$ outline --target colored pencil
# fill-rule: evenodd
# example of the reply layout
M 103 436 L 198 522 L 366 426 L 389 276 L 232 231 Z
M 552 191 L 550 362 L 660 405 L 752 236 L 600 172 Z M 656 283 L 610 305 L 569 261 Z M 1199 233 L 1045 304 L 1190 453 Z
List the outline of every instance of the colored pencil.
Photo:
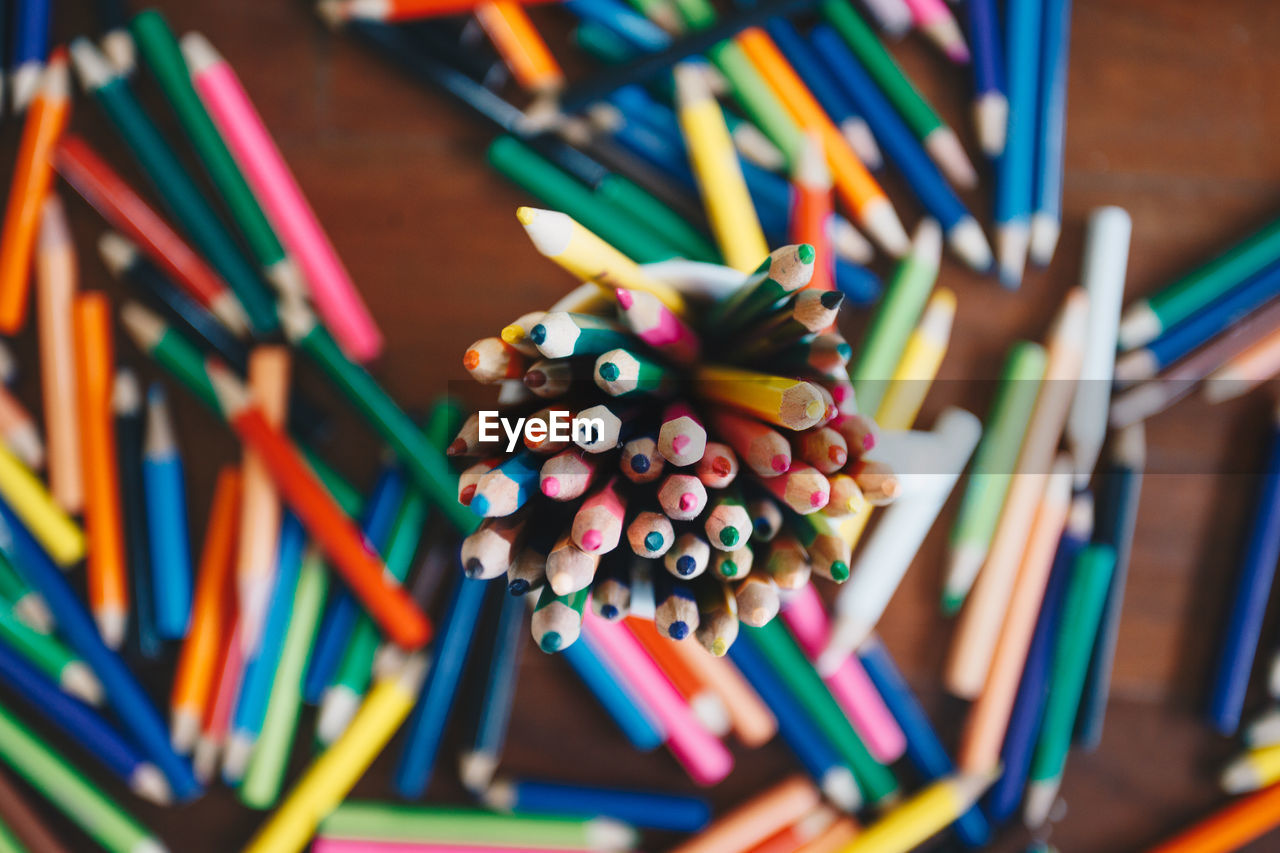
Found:
M 880 427 L 887 430 L 907 429 L 912 425 L 937 374 L 948 346 L 956 308 L 956 295 L 951 289 L 943 287 L 934 292 L 926 305 L 919 322 L 908 338 L 903 348 L 902 355 L 885 391 L 875 418 Z
M 189 33 L 181 39 L 181 49 L 191 73 L 192 84 L 283 245 L 297 263 L 312 299 L 346 352 L 357 361 L 366 362 L 379 355 L 383 340 L 365 305 L 242 86 L 231 67 L 199 33 Z
M 35 668 L 57 684 L 65 692 L 95 706 L 102 703 L 102 687 L 90 668 L 52 634 L 42 633 L 22 620 L 11 602 L 6 599 L 0 602 L 0 640 L 15 652 L 20 654 Z
M 138 102 L 127 81 L 112 69 L 100 52 L 87 39 L 79 38 L 71 43 L 71 59 L 81 83 L 107 115 L 157 192 L 192 240 L 229 285 L 244 309 L 254 330 L 265 334 L 278 327 L 270 295 L 255 270 L 243 256 L 231 235 L 205 200 L 191 177 Z
M 908 78 L 863 19 L 846 0 L 824 0 L 818 5 L 822 15 L 839 33 L 929 154 L 950 181 L 961 187 L 976 186 L 977 175 L 954 131 L 945 124 Z
M 120 499 L 124 543 L 131 595 L 133 635 L 137 651 L 144 659 L 155 660 L 162 652 L 162 641 L 157 625 L 157 614 L 151 556 L 151 539 L 148 530 L 150 520 L 147 513 L 143 456 L 144 430 L 143 394 L 136 374 L 127 367 L 116 371 L 112 393 L 113 424 L 121 492 Z
M 621 731 L 633 748 L 642 752 L 651 751 L 664 742 L 666 733 L 659 728 L 653 713 L 634 685 L 619 676 L 597 648 L 589 633 L 559 654 L 567 661 Z
M 705 831 L 674 848 L 672 853 L 743 853 L 811 812 L 820 803 L 820 793 L 812 784 L 800 777 L 790 777 L 776 784 L 716 819 Z
M 1236 801 L 1181 831 L 1174 836 L 1148 849 L 1148 853 L 1228 853 L 1242 848 L 1275 828 L 1280 822 L 1280 784 L 1276 784 Z
M 627 790 L 520 779 L 516 780 L 500 780 L 488 788 L 482 799 L 485 805 L 500 812 L 530 815 L 581 816 L 585 818 L 608 817 L 636 827 L 688 833 L 697 832 L 711 822 L 710 806 L 701 798 L 637 790 Z
M 76 513 L 82 509 L 84 496 L 79 441 L 75 426 L 77 421 L 72 310 L 78 275 L 75 254 L 63 205 L 56 195 L 50 195 L 42 205 L 35 261 L 41 383 L 50 490 L 58 504 L 66 511 Z
M 939 0 L 905 0 L 917 27 L 955 64 L 967 64 L 970 59 L 970 52 L 958 23 L 946 4 Z
M 903 494 L 886 510 L 874 533 L 861 549 L 850 570 L 849 582 L 840 590 L 832 632 L 818 661 L 819 671 L 832 673 L 875 627 L 955 485 L 981 435 L 981 425 L 977 418 L 963 409 L 951 407 L 939 416 L 930 435 L 932 441 L 914 455 L 925 475 L 904 474 Z
M 1004 46 L 1000 38 L 1001 31 L 998 13 L 998 4 L 993 0 L 975 0 L 967 4 L 968 24 L 974 80 L 973 121 L 981 149 L 988 158 L 994 159 L 1002 155 L 1005 145 L 1009 106 L 1005 90 L 1004 67 Z
M 943 612 L 949 615 L 958 611 L 984 562 L 1001 513 L 1028 422 L 1045 368 L 1045 351 L 1039 344 L 1023 341 L 1015 344 L 1007 355 L 982 439 L 976 452 L 961 506 L 951 533 L 949 563 L 942 601 Z
M 1137 520 L 1146 451 L 1144 430 L 1140 424 L 1122 430 L 1113 440 L 1111 464 L 1104 476 L 1099 505 L 1095 539 L 1115 548 L 1117 557 L 1109 592 L 1091 661 L 1079 718 L 1076 725 L 1076 742 L 1086 750 L 1094 750 L 1099 745 L 1109 697 L 1112 671 L 1117 645 L 1125 591 Z
M 1280 521 L 1280 420 L 1273 420 L 1268 458 L 1259 489 L 1257 503 L 1251 523 L 1247 547 L 1236 583 L 1235 594 L 1217 657 L 1209 702 L 1209 720 L 1218 732 L 1229 735 L 1235 732 L 1239 724 L 1269 592 L 1274 577 L 1275 565 L 1280 556 L 1280 536 L 1275 532 Z M 1276 410 L 1273 418 L 1280 418 L 1280 410 Z
M 342 804 L 321 823 L 320 834 L 323 839 L 408 843 L 429 839 L 434 843 L 462 847 L 518 847 L 533 850 L 562 851 L 605 851 L 626 849 L 634 845 L 637 835 L 633 828 L 609 818 L 591 818 L 503 815 L 484 810 L 442 806 L 409 806 L 357 801 Z
M 482 0 L 322 0 L 316 12 L 324 19 L 334 25 L 351 19 L 399 22 L 415 21 L 430 17 L 464 14 L 475 10 Z M 537 3 L 541 0 L 520 0 L 525 4 Z
M 242 336 L 249 330 L 249 319 L 236 297 L 219 275 L 108 165 L 84 140 L 72 133 L 66 133 L 57 146 L 51 160 L 60 175 L 114 227 L 139 246 L 149 257 L 234 334 Z
M 1088 314 L 1088 294 L 1078 287 L 1069 292 L 1048 336 L 1045 376 L 1029 418 L 1026 433 L 989 553 L 964 611 L 951 647 L 945 676 L 948 689 L 957 695 L 970 698 L 976 696 L 985 680 L 992 654 L 1035 509 L 1038 504 L 1057 444 L 1062 433 L 1083 358 L 1082 350 Z
M 486 33 L 516 81 L 521 87 L 537 96 L 546 96 L 563 88 L 565 81 L 564 73 L 523 7 L 517 0 L 483 0 L 473 11 L 475 18 Z
M 490 585 L 490 610 L 498 610 L 486 675 L 478 690 L 479 710 L 475 724 L 475 733 L 471 748 L 463 751 L 459 758 L 459 776 L 469 791 L 479 794 L 490 785 L 501 759 L 512 713 L 519 666 L 526 641 L 524 627 L 526 607 L 518 597 L 504 594 L 501 585 Z M 581 646 L 581 642 L 570 648 Z
M 46 600 L 68 645 L 80 655 L 100 680 L 109 704 L 134 741 L 165 775 L 176 799 L 186 802 L 200 790 L 188 764 L 177 756 L 170 745 L 166 727 L 139 684 L 117 655 L 107 648 L 97 630 L 93 620 L 49 556 L 22 526 L 8 505 L 0 502 L 0 517 L 8 535 L 2 537 L 25 578 Z
M 220 470 L 216 481 L 199 564 L 189 630 L 178 660 L 170 696 L 170 727 L 173 745 L 182 754 L 189 752 L 198 736 L 200 723 L 209 700 L 218 654 L 218 638 L 226 634 L 234 605 L 234 558 L 241 478 L 238 469 L 226 467 Z
M 1232 355 L 1204 379 L 1203 396 L 1207 402 L 1216 403 L 1235 398 L 1251 390 L 1280 372 L 1280 335 L 1275 332 L 1276 325 L 1267 320 L 1268 328 L 1260 339 L 1248 342 L 1239 352 Z M 1237 332 L 1244 326 L 1259 323 L 1260 315 L 1271 314 L 1271 310 L 1260 312 L 1236 327 Z
M 0 709 L 0 758 L 70 820 L 101 846 L 113 853 L 140 853 L 165 849 L 139 822 L 106 796 L 60 755 L 44 743 L 5 709 Z
M 315 832 L 319 823 L 339 805 L 410 713 L 427 670 L 427 662 L 420 653 L 409 657 L 399 669 L 381 678 L 365 699 L 346 732 L 314 760 L 280 806 L 252 838 L 245 849 L 254 853 L 276 853 L 280 851 L 301 851 Z
M 147 392 L 148 413 L 143 466 L 148 525 L 151 547 L 151 566 L 154 572 L 153 589 L 155 596 L 157 630 L 164 639 L 179 639 L 186 635 L 189 622 L 192 593 L 192 574 L 186 512 L 185 478 L 163 387 L 154 383 Z
M 209 362 L 206 371 L 215 391 L 221 412 L 236 433 L 265 463 L 283 499 L 300 519 L 353 592 L 391 639 L 408 649 L 422 647 L 431 633 L 430 623 L 415 606 L 399 584 L 385 576 L 381 561 L 369 553 L 359 532 L 325 489 L 291 441 L 269 422 L 259 406 L 252 402 L 245 387 L 221 365 Z
M 849 853 L 904 853 L 915 848 L 954 822 L 962 815 L 968 812 L 994 780 L 994 773 L 973 775 L 958 775 L 941 779 L 895 807 L 865 829 L 844 849 Z
M 1001 284 L 1013 290 L 1020 286 L 1028 254 L 1036 168 L 1037 102 L 1040 74 L 1043 3 L 1011 2 L 1006 10 L 1005 53 L 1007 64 L 1008 122 L 1005 147 L 998 162 L 994 213 L 998 270 Z
M 1044 5 L 1039 59 L 1038 106 L 1032 208 L 1030 224 L 1029 257 L 1033 264 L 1044 268 L 1051 261 L 1061 231 L 1067 88 L 1070 30 L 1071 0 L 1051 0 Z
M 31 263 L 35 255 L 37 232 L 42 208 L 52 182 L 53 171 L 48 157 L 67 123 L 70 111 L 70 83 L 65 49 L 51 55 L 47 68 L 35 71 L 38 87 L 26 118 L 0 237 L 0 330 L 9 335 L 20 331 L 26 323 Z M 42 5 L 47 18 L 48 2 L 24 3 L 20 6 L 28 11 Z M 20 67 L 15 73 L 15 87 L 25 71 Z M 15 103 L 20 94 L 15 88 Z

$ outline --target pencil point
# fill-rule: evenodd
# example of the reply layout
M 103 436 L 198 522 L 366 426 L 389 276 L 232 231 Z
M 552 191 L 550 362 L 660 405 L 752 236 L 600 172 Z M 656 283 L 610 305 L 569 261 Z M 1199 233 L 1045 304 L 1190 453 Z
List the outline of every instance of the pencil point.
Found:
M 195 31 L 184 34 L 180 39 L 180 47 L 191 73 L 198 74 L 221 62 L 222 57 L 204 35 Z
M 61 671 L 59 681 L 60 685 L 65 692 L 81 699 L 88 704 L 94 706 L 100 705 L 103 700 L 103 689 L 101 683 L 91 669 L 84 663 L 80 661 L 70 661 Z
M 739 540 L 739 531 L 734 527 L 724 527 L 719 534 L 719 539 L 722 545 L 728 548 L 734 547 Z
M 992 253 L 990 245 L 980 225 L 974 218 L 967 216 L 956 223 L 948 234 L 948 244 L 961 260 L 972 269 L 979 272 L 985 272 L 990 269 L 992 262 Z
M 843 561 L 838 560 L 832 562 L 829 568 L 829 572 L 833 580 L 837 582 L 842 582 L 848 579 L 850 572 L 850 567 Z
M 544 634 L 540 641 L 540 648 L 547 653 L 553 653 L 559 651 L 562 646 L 563 641 L 561 635 L 557 632 L 552 631 Z
M 1060 778 L 1031 781 L 1027 787 L 1025 804 L 1023 813 L 1024 825 L 1029 829 L 1034 830 L 1044 825 L 1057 798 L 1060 782 Z
M 974 104 L 974 120 L 981 149 L 988 158 L 994 159 L 1000 156 L 1005 146 L 1008 118 L 1008 99 L 1002 92 L 988 92 L 978 97 Z
M 683 621 L 676 621 L 671 623 L 668 629 L 668 633 L 671 638 L 678 641 L 686 638 L 690 632 L 688 624 Z
M 924 146 L 931 157 L 938 165 L 948 180 L 962 189 L 972 189 L 977 185 L 978 179 L 977 173 L 955 132 L 944 124 L 929 133 L 924 142 Z
M 887 198 L 879 198 L 871 201 L 865 205 L 860 213 L 860 221 L 870 237 L 887 253 L 894 257 L 901 257 L 911 249 L 911 242 L 895 210 Z
M 1056 249 L 1061 231 L 1061 226 L 1057 217 L 1047 213 L 1037 212 L 1032 215 L 1030 236 L 1029 255 L 1031 263 L 1040 268 L 1047 267 L 1051 261 Z

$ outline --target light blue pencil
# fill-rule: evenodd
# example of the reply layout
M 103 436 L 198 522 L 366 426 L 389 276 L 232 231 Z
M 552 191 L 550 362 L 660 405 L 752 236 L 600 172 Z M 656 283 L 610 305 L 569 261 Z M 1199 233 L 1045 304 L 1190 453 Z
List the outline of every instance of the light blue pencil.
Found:
M 1006 288 L 1015 289 L 1020 286 L 1027 257 L 1032 206 L 1036 140 L 1038 83 L 1040 64 L 1041 25 L 1044 0 L 1010 0 L 1006 9 L 1006 85 L 1009 103 L 1009 114 L 1005 148 L 997 164 L 997 180 L 994 210 L 996 250 L 1000 281 Z
M 243 778 L 262 727 L 288 629 L 307 539 L 304 528 L 293 512 L 286 512 L 281 524 L 274 589 L 270 601 L 260 643 L 253 658 L 247 662 L 223 757 L 223 776 L 228 784 L 235 785 Z
M 567 662 L 596 698 L 635 749 L 642 751 L 653 751 L 665 741 L 665 735 L 654 720 L 646 714 L 641 703 L 627 691 L 595 649 L 588 636 L 582 635 L 578 641 L 565 648 L 559 653 L 559 657 Z
M 162 639 L 174 640 L 184 638 L 188 630 L 192 600 L 192 577 L 183 463 L 178 452 L 166 394 L 159 383 L 149 386 L 147 397 L 148 409 L 142 469 L 148 529 L 156 630 Z

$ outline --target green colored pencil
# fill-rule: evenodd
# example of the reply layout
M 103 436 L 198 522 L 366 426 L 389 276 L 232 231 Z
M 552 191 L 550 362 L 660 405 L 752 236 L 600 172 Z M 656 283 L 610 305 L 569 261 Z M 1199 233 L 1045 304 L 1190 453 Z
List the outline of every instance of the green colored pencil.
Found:
M 891 771 L 873 757 L 816 671 L 783 625 L 777 619 L 758 629 L 743 626 L 738 642 L 748 641 L 766 658 L 776 674 L 808 712 L 812 722 L 835 748 L 842 759 L 852 770 L 860 788 L 871 802 L 877 803 L 895 795 L 900 788 Z
M 9 600 L 0 600 L 0 641 L 22 656 L 30 664 L 60 686 L 66 692 L 94 705 L 102 704 L 102 688 L 91 668 L 64 645 L 56 636 L 39 632 L 28 625 L 17 615 L 15 606 Z
M 368 372 L 348 358 L 334 339 L 305 304 L 296 300 L 288 300 L 280 305 L 280 315 L 287 335 L 293 344 L 313 360 L 395 452 L 414 482 L 454 526 L 465 535 L 474 531 L 481 519 L 457 501 L 457 474 L 450 468 L 443 453 L 433 447 L 419 428 Z
M 366 802 L 346 802 L 320 823 L 319 835 L 323 837 L 379 841 L 390 841 L 504 847 L 515 847 L 520 849 L 607 850 L 633 849 L 638 840 L 635 831 L 622 823 L 606 818 L 583 819 L 537 815 L 511 815 L 464 808 L 405 806 Z
M 850 372 L 859 411 L 875 413 L 878 408 L 910 335 L 919 319 L 938 275 L 942 240 L 941 230 L 936 220 L 926 219 L 921 221 L 913 238 L 910 252 L 901 259 L 872 318 L 854 366 Z
M 133 94 L 126 79 L 114 71 L 94 45 L 83 37 L 71 41 L 71 57 L 82 85 L 104 111 L 170 211 L 200 251 L 227 282 L 242 305 L 255 332 L 270 333 L 278 328 L 272 295 L 255 270 L 240 253 L 238 246 Z
M 942 610 L 949 616 L 959 610 L 983 563 L 995 532 L 1021 448 L 1025 431 L 1045 371 L 1045 351 L 1039 344 L 1023 341 L 1014 344 L 1005 361 L 995 399 L 972 464 L 968 481 L 951 535 L 948 573 L 942 597 Z
M 638 263 L 649 263 L 680 257 L 681 251 L 645 227 L 637 227 L 626 211 L 594 195 L 591 191 L 518 140 L 509 136 L 501 136 L 490 145 L 487 154 L 489 161 L 499 172 L 537 198 L 548 207 L 564 212 Z
M 823 0 L 820 7 L 822 13 L 848 44 L 851 50 L 931 157 L 953 183 L 966 188 L 976 185 L 977 174 L 956 134 L 940 117 L 885 48 L 873 30 L 847 0 Z
M 380 633 L 368 615 L 361 612 L 352 631 L 337 671 L 322 701 L 317 735 L 324 742 L 329 742 L 345 728 L 370 683 L 375 656 L 381 639 Z M 428 505 L 420 491 L 410 487 L 405 493 L 393 522 L 382 556 L 388 572 L 402 583 L 408 574 L 426 523 Z M 443 452 L 459 428 L 463 418 L 461 409 L 453 401 L 443 400 L 434 406 L 423 431 L 432 446 Z
M 67 817 L 104 848 L 115 853 L 160 853 L 165 847 L 139 823 L 93 785 L 83 774 L 45 744 L 5 708 L 0 707 L 0 758 Z
M 1090 661 L 1116 560 L 1114 547 L 1103 544 L 1092 544 L 1085 547 L 1076 558 L 1058 629 L 1050 679 L 1048 697 L 1031 767 L 1024 814 L 1028 827 L 1035 828 L 1043 823 L 1057 796 Z
M 286 292 L 301 292 L 302 283 L 295 265 L 288 257 L 191 83 L 190 73 L 178 43 L 163 15 L 157 9 L 146 9 L 133 17 L 128 26 L 139 52 L 159 84 L 192 146 L 265 275 L 279 290 Z
M 622 175 L 610 174 L 600 181 L 595 190 L 596 195 L 617 209 L 629 211 L 633 218 L 642 222 L 667 241 L 688 259 L 712 263 L 720 263 L 720 255 L 712 243 L 690 223 L 642 188 Z
M 1197 313 L 1207 305 L 1239 285 L 1246 279 L 1280 259 L 1280 218 L 1207 263 L 1193 270 L 1152 296 L 1138 301 L 1125 310 L 1119 328 L 1120 347 L 1126 350 L 1144 345 L 1162 334 L 1165 330 Z
M 290 620 L 258 741 L 238 792 L 242 804 L 255 809 L 268 809 L 278 800 L 299 720 L 305 670 L 311 654 L 329 583 L 329 573 L 319 552 L 313 548 L 307 552 L 299 573 Z

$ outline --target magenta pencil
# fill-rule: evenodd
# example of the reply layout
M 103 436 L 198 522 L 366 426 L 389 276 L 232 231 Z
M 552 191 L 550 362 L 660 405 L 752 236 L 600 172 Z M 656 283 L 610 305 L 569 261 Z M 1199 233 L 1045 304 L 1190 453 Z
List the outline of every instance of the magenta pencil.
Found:
M 616 295 L 623 321 L 640 339 L 670 360 L 680 364 L 691 364 L 698 359 L 701 349 L 700 342 L 695 332 L 655 296 L 647 292 L 618 288 Z
M 560 501 L 571 501 L 583 495 L 590 486 L 595 476 L 598 466 L 598 456 L 586 453 L 578 448 L 574 447 L 562 451 L 544 462 L 539 472 L 539 484 L 542 494 L 553 500 Z
M 906 737 L 856 656 L 851 653 L 834 673 L 823 679 L 833 696 L 848 715 L 851 723 L 864 741 L 869 751 L 881 763 L 890 764 L 902 756 L 906 748 Z M 825 647 L 830 631 L 829 617 L 813 584 L 806 584 L 787 601 L 781 613 L 798 644 L 811 660 L 815 660 Z
M 943 0 L 904 0 L 917 27 L 944 52 L 951 61 L 963 64 L 969 61 L 970 53 L 959 24 L 949 8 Z
M 621 477 L 614 476 L 585 499 L 574 516 L 571 531 L 571 540 L 584 552 L 590 554 L 604 554 L 616 548 L 621 536 L 626 510 L 626 500 L 619 491 Z
M 726 747 L 699 724 L 689 706 L 631 633 L 622 624 L 609 622 L 597 616 L 588 608 L 584 615 L 582 632 L 619 678 L 631 686 L 633 694 L 641 698 L 667 735 L 666 746 L 695 782 L 701 785 L 712 785 L 724 779 L 732 769 L 733 759 Z
M 364 302 L 243 87 L 231 67 L 200 33 L 189 33 L 180 40 L 196 90 L 280 240 L 299 265 L 312 300 L 324 322 L 350 357 L 364 364 L 377 357 L 382 349 L 383 339 Z

